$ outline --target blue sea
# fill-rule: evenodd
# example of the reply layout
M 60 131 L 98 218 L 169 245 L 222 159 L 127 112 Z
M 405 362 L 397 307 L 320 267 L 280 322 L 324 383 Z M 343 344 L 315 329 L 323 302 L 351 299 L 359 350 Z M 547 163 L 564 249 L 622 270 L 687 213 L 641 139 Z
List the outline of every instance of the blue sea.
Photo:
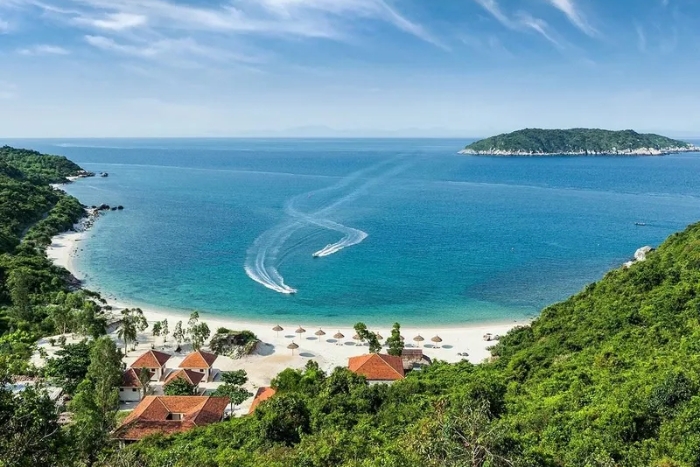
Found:
M 361 320 L 371 324 L 444 325 L 521 321 L 532 318 L 545 306 L 568 297 L 629 259 L 639 246 L 660 244 L 668 235 L 700 219 L 700 154 L 687 154 L 662 157 L 586 157 L 508 158 L 463 156 L 456 153 L 468 140 L 352 139 L 113 139 L 105 140 L 27 140 L 2 142 L 66 156 L 90 171 L 110 173 L 108 177 L 83 179 L 65 188 L 85 204 L 124 205 L 125 210 L 104 214 L 81 245 L 77 261 L 88 287 L 131 303 L 185 311 L 196 310 L 248 320 L 348 325 Z

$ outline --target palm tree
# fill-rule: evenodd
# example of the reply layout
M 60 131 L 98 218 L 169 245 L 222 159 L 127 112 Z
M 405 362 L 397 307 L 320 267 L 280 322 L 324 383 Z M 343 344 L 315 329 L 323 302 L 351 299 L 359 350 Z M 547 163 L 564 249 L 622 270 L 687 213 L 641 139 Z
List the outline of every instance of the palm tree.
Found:
M 143 314 L 143 312 L 139 307 L 134 309 L 125 309 L 121 311 L 122 319 L 117 332 L 117 337 L 124 341 L 124 353 L 127 357 L 127 352 L 128 342 L 132 342 L 136 340 L 139 332 L 145 330 L 148 326 L 147 321 Z

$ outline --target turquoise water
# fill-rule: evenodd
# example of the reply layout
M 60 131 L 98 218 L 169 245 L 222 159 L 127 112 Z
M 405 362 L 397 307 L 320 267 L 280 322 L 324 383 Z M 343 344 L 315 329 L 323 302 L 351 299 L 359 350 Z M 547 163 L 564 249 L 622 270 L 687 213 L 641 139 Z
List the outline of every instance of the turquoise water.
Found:
M 187 311 L 193 309 L 250 320 L 349 325 L 359 320 L 375 324 L 441 325 L 518 320 L 534 316 L 542 307 L 570 295 L 628 259 L 639 246 L 659 244 L 666 236 L 700 219 L 700 158 L 697 153 L 662 157 L 499 158 L 458 156 L 455 152 L 467 142 L 462 140 L 168 140 L 9 141 L 13 143 L 68 157 L 89 170 L 109 172 L 109 177 L 81 180 L 66 189 L 86 204 L 124 204 L 125 211 L 107 213 L 95 226 L 77 258 L 88 286 L 130 302 Z

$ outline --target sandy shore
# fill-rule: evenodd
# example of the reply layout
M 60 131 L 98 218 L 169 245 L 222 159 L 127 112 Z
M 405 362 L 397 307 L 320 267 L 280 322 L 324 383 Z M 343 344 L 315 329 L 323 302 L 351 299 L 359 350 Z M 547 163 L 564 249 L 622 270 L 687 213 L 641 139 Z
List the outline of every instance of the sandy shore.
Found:
M 204 313 L 199 320 L 208 324 L 213 333 L 219 326 L 237 330 L 246 329 L 253 331 L 266 345 L 260 345 L 258 354 L 238 360 L 220 356 L 216 364 L 219 370 L 244 369 L 248 372 L 252 389 L 269 384 L 270 380 L 284 368 L 302 368 L 309 359 L 317 360 L 322 368 L 329 371 L 338 366 L 346 366 L 348 358 L 366 353 L 367 347 L 356 346 L 352 338 L 356 333 L 349 327 L 324 328 L 325 335 L 320 338 L 313 334 L 320 329 L 311 322 L 293 323 L 277 322 L 261 323 L 221 317 Z M 477 364 L 490 356 L 488 348 L 496 342 L 486 342 L 483 337 L 487 333 L 502 335 L 515 326 L 527 324 L 526 320 L 510 323 L 440 327 L 402 327 L 402 335 L 406 338 L 407 346 L 419 347 L 412 339 L 419 334 L 425 339 L 420 346 L 428 357 L 449 362 L 455 362 L 465 359 Z M 72 232 L 56 236 L 47 251 L 48 257 L 80 279 L 82 274 L 75 266 L 75 257 L 79 252 L 81 243 L 87 232 Z M 179 312 L 157 309 L 152 307 L 111 300 L 107 300 L 116 310 L 138 306 L 142 309 L 149 322 L 167 320 L 172 333 L 176 322 L 182 320 L 185 327 L 188 317 Z M 154 339 L 148 329 L 139 339 L 139 350 L 130 353 L 126 360 L 128 364 L 141 351 L 150 348 L 151 344 L 171 350 L 173 346 L 172 338 L 164 345 L 161 338 Z M 390 326 L 371 327 L 372 331 L 379 332 L 385 339 L 390 333 Z M 293 352 L 286 348 L 292 341 L 299 345 L 299 349 Z M 430 340 L 437 335 L 443 340 L 438 348 Z M 331 338 L 338 331 L 346 337 L 338 341 Z M 277 333 L 271 329 L 279 323 L 285 330 Z M 307 331 L 300 335 L 294 332 L 300 325 Z

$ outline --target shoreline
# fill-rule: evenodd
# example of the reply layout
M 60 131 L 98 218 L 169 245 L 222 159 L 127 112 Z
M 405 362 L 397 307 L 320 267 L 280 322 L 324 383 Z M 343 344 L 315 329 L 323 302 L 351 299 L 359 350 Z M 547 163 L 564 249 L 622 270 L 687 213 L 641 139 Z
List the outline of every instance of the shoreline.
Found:
M 273 352 L 290 356 L 284 367 L 301 367 L 310 358 L 317 360 L 325 369 L 330 370 L 336 366 L 346 366 L 349 357 L 366 353 L 366 348 L 352 345 L 355 332 L 350 326 L 324 327 L 325 336 L 320 341 L 314 334 L 319 328 L 311 322 L 298 323 L 265 321 L 256 322 L 233 317 L 223 317 L 212 313 L 200 312 L 200 322 L 206 322 L 213 334 L 220 326 L 235 330 L 247 329 L 255 333 L 262 342 L 273 345 Z M 481 323 L 472 325 L 414 326 L 402 326 L 401 331 L 406 340 L 407 348 L 418 348 L 413 338 L 419 334 L 425 339 L 421 344 L 425 354 L 431 358 L 454 363 L 466 359 L 473 363 L 479 363 L 490 357 L 489 347 L 497 342 L 484 340 L 484 334 L 503 335 L 515 327 L 530 324 L 529 320 L 517 320 L 509 323 Z M 77 232 L 66 232 L 55 236 L 46 251 L 48 258 L 56 265 L 64 268 L 81 281 L 84 277 L 76 264 L 76 254 L 81 244 L 89 234 L 89 229 Z M 138 307 L 142 309 L 147 320 L 151 323 L 167 319 L 170 330 L 174 329 L 175 323 L 181 320 L 185 326 L 189 317 L 185 310 L 162 309 L 147 305 L 141 305 L 117 298 L 103 296 L 116 314 L 122 309 Z M 381 326 L 368 326 L 373 331 L 379 332 L 385 339 L 390 333 L 391 324 Z M 326 342 L 337 331 L 345 335 L 344 343 Z M 285 346 L 293 341 L 300 346 L 293 358 Z M 443 340 L 440 348 L 432 347 L 431 338 L 437 335 Z M 285 329 L 278 335 L 271 329 L 278 324 Z M 293 331 L 301 326 L 307 330 L 301 337 Z M 268 379 L 275 377 L 276 373 L 267 375 Z M 458 355 L 465 353 L 469 356 Z

